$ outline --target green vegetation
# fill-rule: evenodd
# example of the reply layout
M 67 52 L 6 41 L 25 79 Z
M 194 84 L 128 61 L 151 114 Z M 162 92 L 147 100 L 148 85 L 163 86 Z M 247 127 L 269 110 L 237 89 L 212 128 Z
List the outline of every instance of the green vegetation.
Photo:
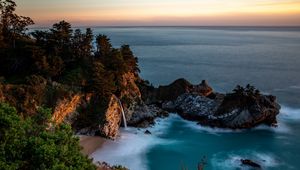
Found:
M 260 91 L 253 86 L 252 86 L 249 84 L 247 84 L 246 87 L 241 87 L 243 86 L 237 85 L 236 88 L 232 91 L 234 92 L 228 95 L 237 96 L 247 96 L 251 97 L 260 96 Z
M 15 14 L 16 4 L 13 0 L 0 0 L 0 81 L 0 102 L 9 103 L 13 108 L 5 104 L 0 104 L 0 169 L 95 169 L 90 160 L 81 154 L 77 139 L 73 135 L 71 127 L 65 124 L 57 125 L 49 121 L 51 112 L 59 100 L 68 98 L 75 94 L 85 94 L 91 98 L 89 101 L 84 101 L 84 107 L 76 109 L 80 112 L 75 123 L 71 125 L 76 128 L 97 127 L 101 122 L 104 111 L 112 94 L 120 97 L 122 89 L 122 76 L 129 72 L 137 75 L 139 71 L 137 58 L 133 54 L 129 46 L 125 45 L 118 49 L 113 47 L 108 37 L 104 35 L 97 35 L 95 39 L 92 31 L 89 27 L 85 30 L 79 29 L 73 30 L 71 24 L 65 21 L 55 23 L 50 30 L 28 30 L 27 27 L 35 23 L 29 18 Z M 44 109 L 41 105 L 51 109 Z M 92 47 L 95 42 L 96 48 Z M 120 166 L 115 169 L 122 169 Z
M 240 108 L 249 109 L 250 105 L 251 106 L 259 100 L 260 100 L 261 96 L 261 94 L 259 90 L 249 84 L 247 84 L 246 87 L 243 87 L 239 85 L 236 86 L 232 93 L 230 93 L 226 94 L 223 101 L 221 105 L 217 111 L 218 114 L 221 114 L 226 113 L 233 110 L 233 109 Z
M 96 168 L 87 157 L 81 154 L 78 139 L 74 137 L 70 126 L 64 124 L 56 125 L 48 120 L 50 120 L 51 109 L 40 108 L 37 115 L 29 118 L 24 119 L 18 115 L 16 109 L 6 104 L 0 103 L 0 169 L 20 169 L 24 170 L 41 169 L 87 169 L 91 170 Z
M 15 106 L 18 111 L 25 115 L 35 115 L 37 106 L 43 105 L 52 108 L 57 100 L 67 96 L 75 92 L 85 94 L 92 93 L 92 103 L 89 103 L 90 107 L 82 109 L 85 114 L 77 125 L 83 126 L 90 125 L 94 122 L 99 122 L 101 118 L 98 111 L 103 111 L 107 105 L 108 100 L 113 93 L 119 97 L 123 88 L 121 84 L 123 74 L 130 72 L 136 74 L 139 72 L 138 61 L 128 45 L 124 45 L 119 49 L 114 48 L 110 42 L 109 38 L 101 34 L 96 36 L 95 41 L 92 30 L 88 28 L 84 30 L 79 29 L 73 30 L 71 24 L 65 21 L 55 23 L 51 29 L 47 30 L 37 30 L 29 32 L 26 27 L 34 23 L 30 18 L 26 17 L 20 16 L 15 13 L 16 5 L 12 0 L 0 0 L 1 17 L 0 24 L 0 75 L 2 87 L 10 90 L 2 90 L 6 93 L 5 101 Z M 97 48 L 93 48 L 94 41 Z M 1 84 L 0 86 L 0 95 L 1 93 Z

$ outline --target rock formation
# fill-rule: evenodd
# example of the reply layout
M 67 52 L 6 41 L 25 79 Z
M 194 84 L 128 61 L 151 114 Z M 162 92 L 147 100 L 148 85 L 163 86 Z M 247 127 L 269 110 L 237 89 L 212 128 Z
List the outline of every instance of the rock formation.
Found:
M 121 124 L 121 116 L 122 116 L 121 112 L 122 112 L 121 108 L 119 104 L 118 98 L 114 95 L 112 95 L 109 102 L 108 107 L 104 114 L 103 121 L 105 123 L 100 123 L 99 121 L 99 130 L 101 135 L 109 138 L 114 139 L 118 136 L 120 124 Z
M 56 123 L 60 123 L 64 121 L 68 116 L 69 123 L 72 123 L 72 117 L 76 116 L 74 115 L 73 115 L 76 111 L 77 107 L 79 106 L 81 101 L 82 95 L 76 94 L 78 95 L 71 96 L 73 97 L 63 99 L 58 101 L 54 109 L 53 116 L 52 115 L 52 120 L 56 122 Z
M 177 97 L 185 93 L 194 93 L 202 96 L 206 96 L 210 95 L 213 91 L 211 87 L 209 87 L 206 81 L 202 81 L 201 83 L 197 85 L 193 85 L 185 79 L 181 78 L 176 80 L 172 83 L 170 85 L 162 86 L 157 87 L 159 88 L 150 87 L 146 85 L 141 87 L 143 96 L 142 97 L 143 99 L 147 104 L 152 103 L 162 103 L 166 101 L 173 101 L 177 99 Z
M 261 169 L 261 165 L 260 165 L 257 163 L 249 159 L 242 159 L 240 160 L 243 165 L 246 165 L 256 169 Z
M 249 85 L 244 89 L 235 89 L 233 93 L 226 94 L 214 93 L 211 87 L 204 81 L 198 85 L 193 85 L 183 79 L 178 79 L 170 85 L 152 89 L 153 94 L 145 93 L 149 96 L 151 96 L 151 100 L 155 102 L 153 96 L 156 96 L 156 101 L 160 107 L 164 110 L 177 113 L 186 119 L 199 122 L 199 124 L 214 127 L 236 129 L 251 128 L 261 124 L 272 125 L 277 124 L 276 117 L 279 113 L 280 106 L 276 101 L 276 97 L 269 95 L 262 95 L 253 87 Z

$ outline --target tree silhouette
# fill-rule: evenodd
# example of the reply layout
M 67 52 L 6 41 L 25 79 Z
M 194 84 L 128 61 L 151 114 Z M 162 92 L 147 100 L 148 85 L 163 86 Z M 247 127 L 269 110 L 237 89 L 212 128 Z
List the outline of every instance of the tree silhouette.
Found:
M 10 0 L 2 0 L 0 1 L 1 19 L 1 33 L 3 38 L 4 36 L 4 40 L 8 42 L 12 42 L 12 47 L 16 49 L 16 40 L 17 38 L 21 38 L 24 34 L 27 26 L 34 24 L 33 20 L 32 19 L 28 17 L 20 16 L 14 13 L 16 9 L 16 4 L 14 1 Z
M 112 46 L 110 42 L 110 39 L 105 35 L 104 35 L 101 34 L 96 37 L 97 50 L 95 56 L 98 57 L 103 58 L 108 56 L 112 49 Z
M 129 45 L 123 45 L 121 48 L 121 53 L 125 62 L 128 67 L 129 71 L 134 72 L 140 72 L 139 68 L 138 67 L 138 58 L 133 55 L 133 53 L 130 48 Z

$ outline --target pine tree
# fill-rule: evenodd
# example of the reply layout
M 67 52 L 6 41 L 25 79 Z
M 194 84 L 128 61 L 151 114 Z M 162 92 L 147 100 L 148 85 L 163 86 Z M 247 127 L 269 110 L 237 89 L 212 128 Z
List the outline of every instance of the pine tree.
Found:
M 129 45 L 123 45 L 121 48 L 121 53 L 128 69 L 130 72 L 134 72 L 135 73 L 140 72 L 140 71 L 138 67 L 138 58 L 133 55 L 133 53 L 130 48 Z
M 110 40 L 107 36 L 103 35 L 102 36 L 101 34 L 96 37 L 97 50 L 95 55 L 96 57 L 103 58 L 107 57 L 112 50 L 112 46 L 110 42 Z

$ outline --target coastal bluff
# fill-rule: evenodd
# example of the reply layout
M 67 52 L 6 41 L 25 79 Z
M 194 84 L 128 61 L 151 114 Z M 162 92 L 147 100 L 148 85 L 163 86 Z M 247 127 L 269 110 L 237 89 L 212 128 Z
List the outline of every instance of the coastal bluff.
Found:
M 277 121 L 276 116 L 279 114 L 280 106 L 277 102 L 275 96 L 262 94 L 252 86 L 249 85 L 245 87 L 237 86 L 232 92 L 225 94 L 215 92 L 212 87 L 208 85 L 208 82 L 204 80 L 195 86 L 183 78 L 175 80 L 172 84 L 164 86 L 154 87 L 142 79 L 137 74 L 127 73 L 122 76 L 122 81 L 123 88 L 119 95 L 112 95 L 109 100 L 106 108 L 103 113 L 99 113 L 102 121 L 96 122 L 94 126 L 87 125 L 86 128 L 77 128 L 83 116 L 88 115 L 88 109 L 86 109 L 93 101 L 93 94 L 84 94 L 78 93 L 66 95 L 70 97 L 59 96 L 55 101 L 52 100 L 54 108 L 53 120 L 58 123 L 63 122 L 68 122 L 74 127 L 76 134 L 91 135 L 99 135 L 111 139 L 116 139 L 119 134 L 119 128 L 123 126 L 125 120 L 129 126 L 143 128 L 155 124 L 155 117 L 166 117 L 171 113 L 177 113 L 183 118 L 190 121 L 194 121 L 203 126 L 234 129 L 247 129 L 255 127 L 262 124 L 270 126 L 276 126 Z M 26 91 L 31 92 L 35 90 L 37 95 L 31 95 L 37 98 L 27 99 L 38 103 L 43 103 L 35 96 L 42 96 L 47 93 L 39 89 L 47 89 L 59 86 L 59 84 L 44 81 L 37 86 L 33 90 L 26 86 L 21 86 Z M 10 85 L 0 85 L 0 99 L 3 101 L 17 101 L 10 92 L 17 87 Z M 20 105 L 20 109 L 27 108 L 36 109 L 36 107 L 26 107 L 26 103 Z M 124 109 L 125 119 L 122 121 L 122 109 Z M 86 112 L 78 113 L 81 109 Z M 28 96 L 26 92 L 23 96 Z

